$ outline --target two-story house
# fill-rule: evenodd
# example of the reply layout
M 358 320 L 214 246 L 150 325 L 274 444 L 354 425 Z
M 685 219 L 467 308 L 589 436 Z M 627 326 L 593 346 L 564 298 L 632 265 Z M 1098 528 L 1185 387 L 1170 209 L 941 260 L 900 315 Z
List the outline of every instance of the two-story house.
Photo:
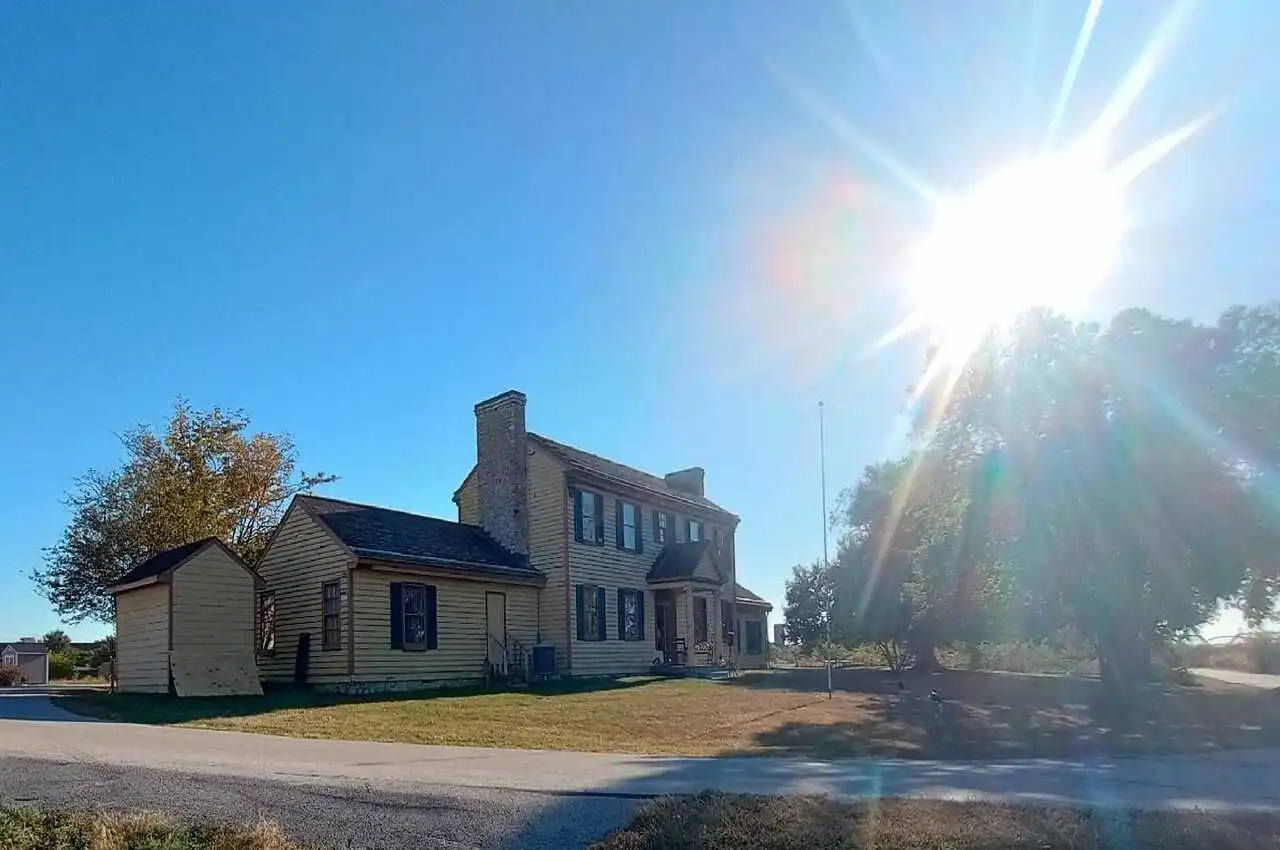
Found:
M 526 431 L 524 394 L 510 391 L 475 405 L 477 461 L 454 495 L 458 522 L 312 496 L 297 496 L 265 553 L 258 571 L 270 586 L 260 599 L 260 669 L 267 680 L 298 678 L 298 643 L 306 641 L 304 678 L 316 684 L 349 688 L 411 687 L 427 682 L 474 680 L 489 670 L 529 665 L 535 646 L 552 655 L 559 675 L 592 676 L 736 663 L 740 668 L 765 666 L 768 603 L 736 583 L 734 537 L 739 518 L 706 498 L 700 467 L 657 477 Z

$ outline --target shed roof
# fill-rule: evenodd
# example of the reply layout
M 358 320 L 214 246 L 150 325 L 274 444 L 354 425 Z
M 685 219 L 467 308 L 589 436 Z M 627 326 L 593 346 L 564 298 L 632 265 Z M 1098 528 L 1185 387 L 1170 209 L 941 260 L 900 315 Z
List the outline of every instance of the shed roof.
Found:
M 22 641 L 14 641 L 7 643 L 0 643 L 0 652 L 8 648 L 12 648 L 19 654 L 48 654 L 48 648 L 43 644 L 38 642 Z
M 189 561 L 198 553 L 211 546 L 216 546 L 252 576 L 257 583 L 262 581 L 256 572 L 250 567 L 232 550 L 217 537 L 208 537 L 162 551 L 141 562 L 124 574 L 108 592 L 116 593 L 131 589 L 139 584 L 162 580 Z
M 706 540 L 688 542 L 670 543 L 665 545 L 647 576 L 649 582 L 686 580 L 695 578 L 694 572 L 708 553 L 710 542 Z M 711 558 L 712 565 L 718 575 L 724 576 L 717 563 Z

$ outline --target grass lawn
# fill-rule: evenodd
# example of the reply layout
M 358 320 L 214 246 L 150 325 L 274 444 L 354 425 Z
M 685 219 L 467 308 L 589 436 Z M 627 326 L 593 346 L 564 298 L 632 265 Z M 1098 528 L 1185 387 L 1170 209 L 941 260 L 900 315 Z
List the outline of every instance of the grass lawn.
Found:
M 1150 687 L 1120 703 L 1107 698 L 1096 680 L 957 671 L 907 682 L 908 692 L 901 696 L 890 673 L 871 670 L 837 670 L 835 698 L 827 700 L 823 671 L 791 670 L 745 676 L 733 681 L 628 679 L 592 684 L 572 682 L 512 693 L 450 692 L 355 698 L 291 691 L 250 698 L 184 699 L 103 694 L 72 695 L 59 700 L 69 710 L 106 719 L 305 737 L 522 748 L 689 755 L 749 754 L 829 758 L 863 756 L 922 758 L 965 758 L 1197 752 L 1280 744 L 1280 719 L 1276 697 L 1267 692 L 1214 682 L 1198 686 Z M 936 686 L 948 699 L 940 718 L 926 696 Z
M 251 828 L 217 825 L 194 827 L 179 826 L 157 816 L 144 814 L 130 815 L 82 812 L 0 808 L 0 850 L 303 850 L 299 846 L 287 840 L 277 828 L 266 823 Z
M 1272 815 L 1214 815 L 1192 812 L 1095 811 L 917 800 L 892 800 L 851 803 L 816 797 L 762 797 L 705 792 L 696 796 L 661 799 L 645 806 L 627 826 L 595 845 L 593 850 L 748 850 L 834 850 L 838 848 L 877 848 L 881 850 L 987 850 L 1022 847 L 1044 850 L 1259 850 L 1274 850 L 1280 840 L 1280 819 Z

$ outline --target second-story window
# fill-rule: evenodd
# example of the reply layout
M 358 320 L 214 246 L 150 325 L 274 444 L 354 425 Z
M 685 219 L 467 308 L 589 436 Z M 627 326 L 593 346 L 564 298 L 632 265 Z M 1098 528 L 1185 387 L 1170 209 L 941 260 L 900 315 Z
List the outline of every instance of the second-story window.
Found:
M 600 494 L 582 490 L 574 490 L 575 541 L 600 545 L 604 543 L 603 500 Z
M 689 518 L 686 522 L 686 538 L 688 542 L 695 542 L 703 539 L 703 525 L 701 521 Z
M 640 511 L 636 504 L 618 499 L 616 503 L 616 545 L 618 549 L 627 551 L 638 552 L 643 551 L 643 546 L 640 522 Z
M 653 513 L 653 536 L 656 543 L 664 544 L 670 541 L 674 527 L 673 517 L 670 514 L 660 511 L 655 510 Z

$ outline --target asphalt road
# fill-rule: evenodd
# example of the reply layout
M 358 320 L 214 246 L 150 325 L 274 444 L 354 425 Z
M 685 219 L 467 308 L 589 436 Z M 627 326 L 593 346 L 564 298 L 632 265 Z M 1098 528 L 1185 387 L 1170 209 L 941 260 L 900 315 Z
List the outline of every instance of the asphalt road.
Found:
M 1233 684 L 1241 685 L 1263 689 L 1280 689 L 1280 675 L 1252 673 L 1224 669 L 1204 668 L 1193 668 L 1189 671 L 1197 676 L 1213 679 Z
M 913 796 L 1043 803 L 1280 810 L 1280 752 L 1230 752 L 1186 757 L 955 762 L 884 760 L 825 762 L 755 758 L 676 758 L 296 739 L 227 732 L 70 720 L 38 694 L 0 696 L 0 801 L 26 800 L 42 804 L 80 803 L 161 811 L 179 818 L 271 818 L 301 837 L 352 847 L 579 847 L 622 823 L 644 797 L 708 789 L 758 793 L 802 792 L 846 796 Z
M 49 807 L 67 806 L 162 812 L 178 820 L 246 822 L 268 819 L 280 824 L 296 839 L 332 848 L 501 848 L 539 850 L 583 847 L 625 821 L 641 801 L 631 799 L 458 788 L 411 794 L 390 792 L 361 781 L 315 784 L 296 782 L 264 782 L 254 778 L 186 773 L 88 763 L 6 758 L 0 760 L 0 801 Z

